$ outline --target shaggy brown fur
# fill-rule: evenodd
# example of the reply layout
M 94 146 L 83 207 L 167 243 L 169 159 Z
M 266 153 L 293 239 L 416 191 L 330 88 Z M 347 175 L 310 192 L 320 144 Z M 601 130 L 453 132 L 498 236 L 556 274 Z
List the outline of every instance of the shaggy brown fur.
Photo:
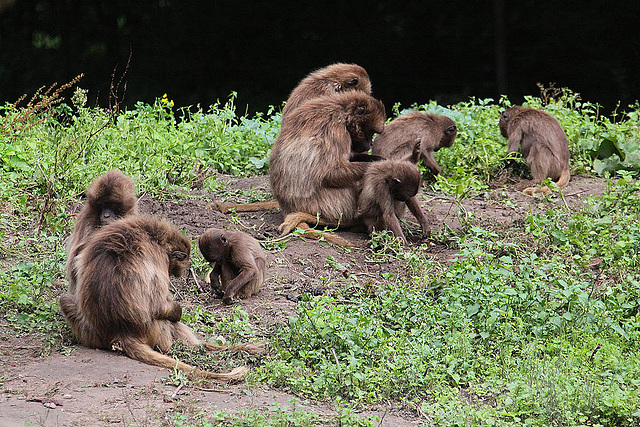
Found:
M 258 293 L 265 279 L 267 263 L 265 254 L 257 240 L 248 234 L 241 232 L 210 228 L 199 239 L 198 243 L 200 251 L 206 260 L 211 263 L 215 263 L 214 269 L 209 275 L 213 292 L 222 297 L 225 304 L 233 304 L 233 298 L 237 295 L 241 298 L 247 298 Z
M 282 127 L 294 110 L 307 101 L 327 95 L 341 92 L 358 91 L 371 95 L 371 85 L 369 77 L 365 69 L 355 64 L 336 63 L 314 71 L 304 78 L 291 93 L 282 112 Z M 277 201 L 240 204 L 228 204 L 220 202 L 213 202 L 210 206 L 224 213 L 231 211 L 243 212 L 267 210 L 279 207 Z M 367 154 L 363 154 L 371 149 L 371 139 L 362 139 L 352 140 L 351 151 L 357 154 L 350 161 L 374 161 L 379 160 L 378 156 L 371 156 Z
M 270 178 L 272 191 L 286 217 L 281 229 L 285 234 L 291 231 L 300 223 L 319 215 L 319 225 L 350 226 L 358 223 L 357 206 L 358 184 L 371 162 L 350 162 L 351 142 L 370 140 L 375 132 L 383 133 L 385 117 L 384 105 L 379 101 L 361 92 L 350 91 L 326 96 L 308 101 L 293 111 L 289 118 L 282 126 L 281 131 L 272 148 L 270 160 Z M 297 213 L 303 214 L 296 218 Z
M 90 237 L 77 259 L 77 289 L 75 294 L 63 295 L 60 299 L 60 307 L 73 332 L 83 345 L 94 348 L 107 349 L 118 346 L 127 356 L 148 364 L 179 369 L 206 378 L 225 381 L 242 379 L 247 371 L 245 367 L 237 368 L 229 373 L 216 373 L 203 371 L 154 350 L 168 351 L 175 340 L 182 340 L 191 345 L 202 345 L 209 350 L 219 350 L 228 348 L 200 341 L 188 327 L 180 322 L 182 308 L 173 300 L 169 290 L 170 280 L 169 275 L 182 276 L 189 266 L 190 241 L 185 237 L 170 223 L 147 216 L 135 215 L 102 227 Z M 229 348 L 257 352 L 262 351 L 259 347 L 249 344 Z
M 508 139 L 508 154 L 515 153 L 519 150 L 530 168 L 533 178 L 531 183 L 537 185 L 524 189 L 524 193 L 530 195 L 537 193 L 549 194 L 550 190 L 547 186 L 536 187 L 547 178 L 554 180 L 560 188 L 564 188 L 570 180 L 569 151 L 567 137 L 559 123 L 554 117 L 544 111 L 518 106 L 514 106 L 502 112 L 500 116 L 499 125 L 502 135 Z
M 353 90 L 362 92 L 371 95 L 371 85 L 369 77 L 365 69 L 355 64 L 336 63 L 314 71 L 303 79 L 290 94 L 282 112 L 282 118 L 283 122 L 287 119 L 291 112 L 305 102 L 322 96 L 340 92 Z
M 96 230 L 121 218 L 137 213 L 137 200 L 134 182 L 120 171 L 114 169 L 95 179 L 86 192 L 86 200 L 84 206 L 78 215 L 73 232 L 67 243 L 66 275 L 69 282 L 69 293 L 75 293 L 76 282 L 75 261 L 77 256 L 82 250 L 84 243 Z
M 457 134 L 457 128 L 454 122 L 446 116 L 424 113 L 415 111 L 399 117 L 393 120 L 385 126 L 385 132 L 377 136 L 374 142 L 372 150 L 372 154 L 392 159 L 410 161 L 417 164 L 420 159 L 427 168 L 436 176 L 442 170 L 435 160 L 433 153 L 444 147 L 451 147 Z M 406 204 L 419 222 L 424 236 L 428 236 L 430 232 L 429 223 L 420 205 L 417 197 L 412 197 Z M 396 214 L 400 217 L 404 216 L 404 204 L 397 204 Z M 418 143 L 418 155 L 416 156 L 414 150 Z
M 372 154 L 395 160 L 410 160 L 415 142 L 420 141 L 420 158 L 425 166 L 436 176 L 442 170 L 435 160 L 433 153 L 444 147 L 451 147 L 457 134 L 457 128 L 454 122 L 446 116 L 424 113 L 415 111 L 396 118 L 386 125 L 384 134 L 378 135 L 373 142 Z
M 398 204 L 402 205 L 415 197 L 419 189 L 421 178 L 420 172 L 415 164 L 409 161 L 385 160 L 374 163 L 368 170 L 364 177 L 358 204 L 359 212 L 370 233 L 375 230 L 391 230 L 395 236 L 401 238 L 406 244 L 406 239 L 401 229 L 397 213 Z

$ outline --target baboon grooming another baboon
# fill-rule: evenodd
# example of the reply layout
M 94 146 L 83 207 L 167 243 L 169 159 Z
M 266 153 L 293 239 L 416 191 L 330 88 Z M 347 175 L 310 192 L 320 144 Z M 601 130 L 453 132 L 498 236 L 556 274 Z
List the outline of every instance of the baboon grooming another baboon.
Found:
M 420 148 L 419 159 L 422 159 L 424 165 L 436 176 L 442 170 L 435 160 L 433 153 L 444 147 L 451 147 L 457 134 L 457 127 L 451 119 L 445 116 L 415 111 L 394 119 L 385 126 L 385 132 L 374 139 L 372 154 L 395 160 L 411 160 L 415 143 L 420 140 Z
M 214 268 L 209 277 L 211 282 L 212 291 L 222 298 L 225 304 L 231 304 L 236 295 L 243 299 L 258 293 L 264 281 L 267 264 L 264 252 L 256 239 L 245 233 L 237 231 L 231 231 L 212 228 L 205 231 L 198 241 L 199 249 L 206 260 L 211 263 L 215 263 Z
M 371 162 L 350 162 L 351 141 L 370 141 L 375 132 L 382 133 L 384 129 L 385 114 L 384 105 L 379 101 L 361 92 L 351 91 L 324 96 L 308 101 L 294 110 L 282 126 L 281 131 L 272 148 L 270 160 L 270 179 L 272 191 L 286 217 L 280 229 L 285 235 L 302 223 L 336 226 L 350 226 L 360 223 L 357 211 L 359 184 Z
M 564 188 L 570 180 L 569 149 L 566 135 L 559 123 L 554 117 L 543 111 L 519 106 L 515 106 L 503 111 L 500 115 L 499 125 L 502 135 L 509 140 L 507 154 L 515 153 L 519 150 L 530 169 L 533 177 L 532 183 L 538 185 L 547 178 L 554 180 L 560 188 Z M 523 192 L 528 195 L 539 193 L 549 194 L 550 190 L 547 186 L 537 187 L 527 187 Z
M 224 381 L 242 379 L 247 371 L 243 366 L 228 373 L 215 373 L 201 370 L 154 350 L 168 351 L 175 340 L 182 340 L 191 345 L 201 345 L 210 350 L 230 349 L 261 352 L 260 346 L 249 344 L 227 347 L 200 341 L 188 327 L 180 322 L 182 309 L 170 294 L 170 275 L 182 276 L 189 266 L 190 241 L 185 237 L 170 223 L 147 216 L 131 216 L 102 227 L 89 238 L 77 260 L 77 293 L 60 296 L 60 307 L 73 332 L 83 345 L 94 348 L 107 349 L 118 347 L 129 357 L 148 364 L 179 369 L 206 378 Z
M 369 77 L 365 69 L 356 64 L 336 63 L 314 71 L 305 77 L 294 89 L 289 96 L 282 112 L 282 124 L 284 124 L 293 111 L 306 101 L 339 92 L 358 91 L 371 95 L 371 85 Z M 227 204 L 215 201 L 212 206 L 224 213 L 233 210 L 240 212 L 246 212 L 271 209 L 279 207 L 277 201 L 262 202 L 241 204 Z M 366 152 L 371 149 L 371 140 L 359 139 L 352 142 L 351 151 L 356 154 Z M 376 159 L 364 154 L 352 159 L 356 161 L 370 161 Z
M 114 169 L 95 179 L 86 191 L 86 201 L 78 215 L 75 223 L 74 230 L 67 243 L 66 275 L 69 282 L 69 293 L 74 294 L 76 285 L 76 274 L 74 270 L 76 257 L 81 251 L 86 240 L 99 228 L 126 216 L 137 214 L 137 199 L 134 182 L 128 177 L 118 170 Z
M 395 236 L 401 238 L 406 244 L 406 239 L 401 229 L 399 218 L 405 210 L 399 206 L 415 198 L 420 185 L 421 175 L 416 165 L 410 161 L 382 160 L 371 165 L 364 177 L 362 184 L 362 190 L 359 197 L 358 209 L 363 221 L 366 225 L 369 232 L 385 230 L 391 230 Z M 418 211 L 422 212 L 418 204 Z
M 336 63 L 325 67 L 315 70 L 304 78 L 294 89 L 289 96 L 282 112 L 282 116 L 283 122 L 289 115 L 289 114 L 306 101 L 329 94 L 353 90 L 362 92 L 371 95 L 371 83 L 368 74 L 364 68 L 356 64 Z

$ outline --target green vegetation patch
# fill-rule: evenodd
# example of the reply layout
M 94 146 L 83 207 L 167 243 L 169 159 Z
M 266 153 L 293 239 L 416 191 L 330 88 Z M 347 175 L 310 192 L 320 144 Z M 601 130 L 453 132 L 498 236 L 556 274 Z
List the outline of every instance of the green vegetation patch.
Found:
M 550 211 L 544 216 L 530 217 L 530 237 L 544 239 L 537 248 L 531 242 L 507 239 L 505 235 L 475 227 L 459 237 L 460 250 L 443 274 L 434 275 L 427 269 L 410 283 L 391 284 L 374 295 L 355 298 L 340 294 L 309 299 L 301 304 L 296 315 L 274 340 L 279 355 L 264 365 L 263 381 L 288 387 L 303 395 L 325 398 L 339 397 L 363 404 L 398 400 L 431 415 L 441 425 L 480 424 L 564 425 L 568 424 L 635 425 L 640 421 L 640 353 L 640 276 L 636 265 L 640 249 L 637 243 L 638 215 L 637 193 L 640 184 L 621 181 L 600 198 L 595 198 L 577 215 L 560 215 Z M 587 261 L 595 256 L 602 260 L 597 266 Z M 620 226 L 601 229 L 602 224 Z M 616 230 L 628 230 L 623 237 Z

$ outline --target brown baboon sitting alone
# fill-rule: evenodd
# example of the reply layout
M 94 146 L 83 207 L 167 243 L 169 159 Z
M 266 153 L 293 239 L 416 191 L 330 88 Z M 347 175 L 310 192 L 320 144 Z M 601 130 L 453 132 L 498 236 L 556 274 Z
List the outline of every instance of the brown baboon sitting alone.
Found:
M 515 106 L 503 111 L 500 115 L 499 125 L 502 135 L 509 140 L 507 154 L 515 153 L 519 150 L 530 169 L 533 177 L 531 183 L 538 185 L 547 178 L 551 178 L 560 188 L 564 188 L 570 180 L 569 149 L 566 135 L 559 123 L 554 117 L 543 111 L 519 106 Z M 534 186 L 526 188 L 523 192 L 528 195 L 539 193 L 549 194 L 550 190 L 547 186 L 538 187 Z
M 236 295 L 242 298 L 247 298 L 258 293 L 264 281 L 267 264 L 265 255 L 258 241 L 248 234 L 238 231 L 231 231 L 212 228 L 205 231 L 198 241 L 199 249 L 206 260 L 211 263 L 215 263 L 213 271 L 209 275 L 213 292 L 222 297 L 225 304 L 231 304 Z
M 69 292 L 74 294 L 76 285 L 75 260 L 89 237 L 102 226 L 109 224 L 123 217 L 137 213 L 137 200 L 134 183 L 131 179 L 118 170 L 114 169 L 95 179 L 86 192 L 86 201 L 78 215 L 75 223 L 74 230 L 67 243 L 67 252 L 66 273 L 69 284 Z
M 168 351 L 175 340 L 182 340 L 191 345 L 201 345 L 210 350 L 235 349 L 253 352 L 261 352 L 260 346 L 249 344 L 227 347 L 200 341 L 188 327 L 180 322 L 182 309 L 170 294 L 170 275 L 182 276 L 189 266 L 190 241 L 171 224 L 148 216 L 134 215 L 102 227 L 89 238 L 77 260 L 77 293 L 60 296 L 60 307 L 80 343 L 91 348 L 110 349 L 118 346 L 127 356 L 145 363 L 170 368 L 176 368 L 202 377 L 224 381 L 242 379 L 246 372 L 246 367 L 237 368 L 229 373 L 218 373 L 203 371 L 154 350 Z

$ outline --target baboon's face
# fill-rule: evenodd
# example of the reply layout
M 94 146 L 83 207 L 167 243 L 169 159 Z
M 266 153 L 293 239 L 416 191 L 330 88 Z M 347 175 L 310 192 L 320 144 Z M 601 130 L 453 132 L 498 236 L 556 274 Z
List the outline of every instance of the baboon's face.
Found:
M 168 254 L 169 258 L 169 273 L 174 276 L 179 277 L 185 275 L 190 266 L 190 241 L 181 235 L 181 238 L 176 242 L 172 246 L 171 250 Z

